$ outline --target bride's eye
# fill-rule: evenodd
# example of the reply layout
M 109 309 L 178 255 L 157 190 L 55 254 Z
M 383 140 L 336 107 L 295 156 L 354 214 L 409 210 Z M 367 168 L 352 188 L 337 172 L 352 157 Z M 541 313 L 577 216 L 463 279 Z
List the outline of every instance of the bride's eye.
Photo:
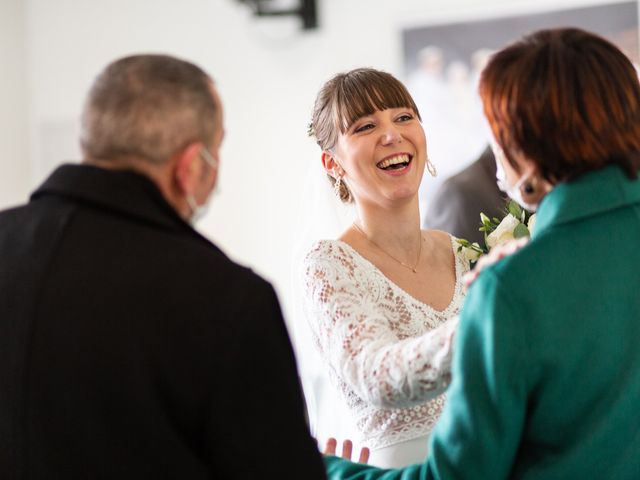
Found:
M 371 123 L 366 123 L 364 124 L 359 126 L 354 129 L 354 132 L 357 133 L 365 131 L 370 129 L 374 127 L 375 126 Z
M 397 117 L 397 121 L 404 122 L 411 120 L 414 118 L 413 115 L 406 113 L 404 113 Z

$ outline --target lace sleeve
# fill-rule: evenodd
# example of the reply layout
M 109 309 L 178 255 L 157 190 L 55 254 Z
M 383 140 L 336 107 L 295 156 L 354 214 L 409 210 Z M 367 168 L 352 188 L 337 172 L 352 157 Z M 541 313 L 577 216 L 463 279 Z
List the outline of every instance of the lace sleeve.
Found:
M 378 407 L 405 407 L 424 402 L 442 393 L 450 383 L 450 363 L 453 337 L 457 326 L 457 316 L 419 337 L 400 339 L 391 327 L 393 321 L 397 321 L 397 316 L 383 300 L 385 288 L 367 271 L 363 271 L 354 264 L 354 258 L 337 242 L 321 242 L 306 256 L 304 267 L 305 307 L 307 318 L 322 356 L 334 373 L 364 400 Z

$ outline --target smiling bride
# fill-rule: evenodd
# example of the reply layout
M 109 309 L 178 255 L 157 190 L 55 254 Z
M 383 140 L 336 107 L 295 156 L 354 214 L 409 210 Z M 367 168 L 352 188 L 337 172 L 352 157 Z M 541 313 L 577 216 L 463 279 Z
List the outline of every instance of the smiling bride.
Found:
M 335 76 L 324 85 L 316 98 L 310 130 L 322 150 L 322 163 L 338 199 L 355 205 L 355 219 L 337 240 L 321 240 L 314 245 L 304 259 L 305 315 L 331 381 L 342 397 L 357 426 L 360 436 L 357 441 L 371 449 L 370 463 L 382 467 L 395 467 L 423 461 L 427 453 L 427 438 L 443 407 L 443 393 L 450 381 L 451 342 L 457 325 L 456 317 L 462 305 L 464 290 L 461 277 L 468 269 L 468 263 L 457 251 L 455 239 L 445 232 L 420 229 L 418 191 L 425 168 L 434 176 L 436 172 L 427 155 L 426 139 L 417 107 L 404 85 L 390 74 L 372 69 L 358 69 Z

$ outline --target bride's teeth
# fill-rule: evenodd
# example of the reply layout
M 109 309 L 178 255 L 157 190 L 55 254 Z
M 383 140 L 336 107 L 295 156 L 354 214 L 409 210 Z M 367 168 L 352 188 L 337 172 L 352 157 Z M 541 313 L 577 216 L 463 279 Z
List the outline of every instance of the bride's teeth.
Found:
M 377 165 L 381 168 L 384 169 L 392 165 L 398 164 L 401 163 L 408 163 L 409 161 L 409 156 L 407 155 L 398 155 L 398 156 L 388 159 L 384 160 Z

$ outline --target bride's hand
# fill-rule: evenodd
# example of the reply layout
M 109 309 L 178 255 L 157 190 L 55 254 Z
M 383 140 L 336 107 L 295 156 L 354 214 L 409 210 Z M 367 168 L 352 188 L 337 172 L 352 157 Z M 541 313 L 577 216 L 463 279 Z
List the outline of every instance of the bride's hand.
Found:
M 463 283 L 468 287 L 476 280 L 482 271 L 484 269 L 494 264 L 503 258 L 512 254 L 523 247 L 528 242 L 529 238 L 527 237 L 522 237 L 522 238 L 499 245 L 491 249 L 489 253 L 481 257 L 476 264 L 474 269 L 466 273 L 463 277 Z
M 351 441 L 347 439 L 343 441 L 342 448 L 342 453 L 341 457 L 347 460 L 351 460 L 353 445 Z M 327 441 L 324 452 L 325 455 L 336 455 L 337 441 L 335 438 L 329 438 Z M 367 447 L 363 447 L 360 452 L 358 463 L 366 464 L 368 461 L 370 452 Z

